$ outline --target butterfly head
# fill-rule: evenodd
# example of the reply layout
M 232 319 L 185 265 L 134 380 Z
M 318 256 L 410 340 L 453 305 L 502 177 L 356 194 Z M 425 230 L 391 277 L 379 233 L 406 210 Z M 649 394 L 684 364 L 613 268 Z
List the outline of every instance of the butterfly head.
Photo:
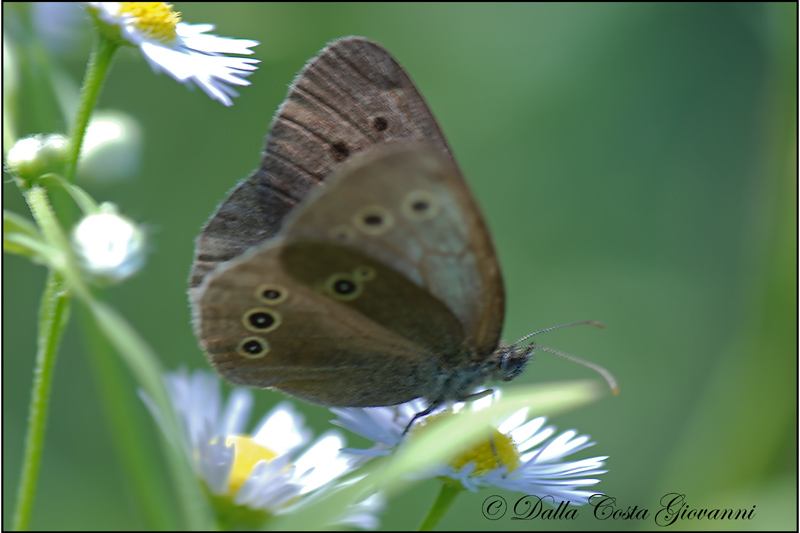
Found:
M 502 381 L 510 381 L 514 379 L 522 373 L 530 359 L 531 355 L 535 348 L 533 343 L 526 345 L 520 346 L 516 344 L 509 345 L 501 343 L 493 355 L 492 360 L 494 364 L 489 378 Z

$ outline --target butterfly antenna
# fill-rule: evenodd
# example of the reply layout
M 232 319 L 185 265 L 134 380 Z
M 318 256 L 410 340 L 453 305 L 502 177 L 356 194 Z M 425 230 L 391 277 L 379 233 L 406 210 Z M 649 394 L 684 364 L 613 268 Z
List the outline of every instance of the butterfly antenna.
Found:
M 619 388 L 616 380 L 612 374 L 608 370 L 601 366 L 581 359 L 552 348 L 537 345 L 536 348 L 545 352 L 562 357 L 568 360 L 594 370 L 602 376 L 607 382 L 612 391 L 612 394 L 617 395 L 619 392 Z
M 523 342 L 528 339 L 536 335 L 558 329 L 568 327 L 579 325 L 593 325 L 598 327 L 603 330 L 606 326 L 602 323 L 597 321 L 582 321 L 570 323 L 554 326 L 530 333 L 524 336 L 514 343 L 512 346 L 519 346 Z
M 594 370 L 598 373 L 606 380 L 614 395 L 619 394 L 619 388 L 616 380 L 610 371 L 601 366 L 581 359 L 552 348 L 536 345 L 536 349 L 562 357 L 568 360 Z M 515 349 L 521 349 L 528 348 L 520 346 L 521 343 L 534 336 L 539 334 L 566 327 L 580 325 L 593 325 L 602 329 L 606 328 L 603 323 L 596 321 L 580 321 L 546 328 L 529 334 L 522 337 L 511 346 Z

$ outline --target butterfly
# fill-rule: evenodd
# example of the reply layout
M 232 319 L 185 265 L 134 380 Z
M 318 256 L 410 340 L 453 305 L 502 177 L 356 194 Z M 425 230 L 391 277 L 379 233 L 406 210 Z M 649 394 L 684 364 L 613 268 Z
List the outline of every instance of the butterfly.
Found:
M 270 128 L 260 168 L 230 192 L 198 236 L 189 286 L 194 330 L 213 368 L 233 384 L 276 389 L 310 402 L 328 406 L 387 406 L 422 397 L 431 402 L 428 411 L 445 402 L 469 398 L 486 380 L 511 380 L 523 372 L 534 346 L 500 342 L 505 305 L 502 275 L 487 226 L 433 115 L 403 68 L 384 48 L 364 38 L 350 37 L 332 42 L 305 66 L 293 83 Z

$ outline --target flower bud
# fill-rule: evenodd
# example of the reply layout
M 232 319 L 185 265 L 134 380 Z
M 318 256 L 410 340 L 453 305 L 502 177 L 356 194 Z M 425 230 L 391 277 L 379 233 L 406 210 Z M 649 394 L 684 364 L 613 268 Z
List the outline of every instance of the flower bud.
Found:
M 18 140 L 9 150 L 6 159 L 7 171 L 18 177 L 30 181 L 34 181 L 47 173 L 57 173 L 63 170 L 64 157 L 66 153 L 67 145 L 65 137 L 60 134 L 38 134 Z
M 115 206 L 111 204 L 102 204 L 100 212 L 86 216 L 77 224 L 73 231 L 73 245 L 83 270 L 99 281 L 109 283 L 117 283 L 138 271 L 144 263 L 145 232 L 131 220 L 118 214 Z

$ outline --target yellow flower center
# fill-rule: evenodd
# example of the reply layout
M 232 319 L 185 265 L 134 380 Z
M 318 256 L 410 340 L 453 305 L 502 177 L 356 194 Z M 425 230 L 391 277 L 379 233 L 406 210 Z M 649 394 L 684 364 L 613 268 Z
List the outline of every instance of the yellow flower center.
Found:
M 241 436 L 230 436 L 226 438 L 226 446 L 235 446 L 234 462 L 229 479 L 228 492 L 232 498 L 242 485 L 248 478 L 253 468 L 259 461 L 264 460 L 268 462 L 277 457 L 276 453 L 256 442 L 251 437 Z
M 506 466 L 509 472 L 514 470 L 520 466 L 520 455 L 516 444 L 511 436 L 501 433 L 494 428 L 487 439 L 478 443 L 450 461 L 450 465 L 456 472 L 469 462 L 473 462 L 477 465 L 469 477 L 475 477 L 483 475 L 500 466 Z M 419 424 L 411 429 L 412 433 L 422 430 L 426 425 L 433 424 L 448 416 L 457 416 L 449 409 L 426 418 Z
M 181 21 L 180 12 L 176 12 L 172 10 L 172 5 L 161 2 L 120 2 L 120 13 L 126 13 L 131 15 L 134 19 L 133 24 L 137 29 L 150 38 L 166 43 L 172 41 L 176 36 L 176 24 Z

